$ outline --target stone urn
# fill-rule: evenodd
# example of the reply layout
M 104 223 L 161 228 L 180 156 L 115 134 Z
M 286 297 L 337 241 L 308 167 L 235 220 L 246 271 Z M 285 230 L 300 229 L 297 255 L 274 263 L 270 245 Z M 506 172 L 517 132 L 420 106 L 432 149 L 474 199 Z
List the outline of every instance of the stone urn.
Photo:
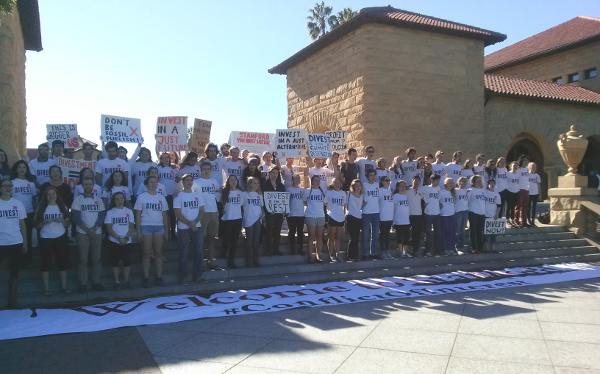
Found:
M 587 149 L 588 144 L 588 140 L 582 135 L 577 132 L 574 125 L 572 125 L 567 133 L 560 134 L 557 142 L 557 146 L 562 157 L 565 163 L 569 167 L 567 175 L 576 175 L 578 170 L 578 165 L 580 164 Z

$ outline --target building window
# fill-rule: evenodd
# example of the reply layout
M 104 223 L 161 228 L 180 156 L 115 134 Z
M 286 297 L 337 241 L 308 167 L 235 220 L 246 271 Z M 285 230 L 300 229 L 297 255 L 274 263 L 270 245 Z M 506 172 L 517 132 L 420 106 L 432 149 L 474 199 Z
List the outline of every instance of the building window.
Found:
M 578 82 L 579 80 L 579 73 L 573 73 L 568 75 L 568 82 L 571 83 Z
M 595 78 L 597 75 L 597 70 L 596 68 L 593 68 L 585 70 L 584 75 L 585 79 Z
M 564 83 L 563 82 L 562 76 L 560 76 L 558 77 L 552 78 L 552 82 L 560 84 Z

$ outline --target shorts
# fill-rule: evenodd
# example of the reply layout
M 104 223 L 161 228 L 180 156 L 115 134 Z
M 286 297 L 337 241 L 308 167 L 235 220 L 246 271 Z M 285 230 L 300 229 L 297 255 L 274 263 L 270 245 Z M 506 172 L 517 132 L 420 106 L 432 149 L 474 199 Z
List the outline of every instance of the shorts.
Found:
M 307 226 L 325 226 L 325 217 L 305 217 L 305 222 Z
M 328 225 L 332 227 L 343 227 L 345 223 L 345 221 L 340 222 L 333 219 L 334 218 L 329 217 L 328 221 Z
M 130 266 L 130 260 L 131 248 L 132 244 L 126 244 L 122 246 L 111 241 L 108 242 L 109 247 L 111 267 L 118 267 L 121 260 L 124 268 Z
M 163 235 L 165 234 L 165 230 L 163 225 L 142 225 L 140 231 L 142 236 L 152 235 L 155 234 L 159 235 Z
M 219 226 L 219 212 L 204 212 L 201 219 L 201 225 L 203 233 L 203 237 L 206 237 L 207 235 L 214 236 L 218 236 Z

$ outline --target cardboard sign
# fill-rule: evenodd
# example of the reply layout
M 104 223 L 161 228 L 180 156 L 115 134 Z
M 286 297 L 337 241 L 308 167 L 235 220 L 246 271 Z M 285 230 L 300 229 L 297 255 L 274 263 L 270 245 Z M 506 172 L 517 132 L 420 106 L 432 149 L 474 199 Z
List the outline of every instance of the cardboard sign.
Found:
M 270 148 L 277 153 L 276 157 L 281 158 L 294 158 L 307 157 L 306 129 L 276 129 L 276 135 L 272 143 L 274 145 Z
M 269 213 L 288 213 L 290 210 L 290 192 L 266 191 L 264 193 L 265 207 Z
M 64 148 L 77 148 L 79 145 L 79 139 L 77 125 L 75 124 L 47 124 L 47 137 L 48 143 L 51 148 L 52 142 L 56 140 L 62 140 L 64 143 Z
M 79 183 L 79 172 L 84 168 L 89 168 L 93 171 L 95 171 L 96 165 L 96 161 L 86 161 L 82 160 L 70 159 L 59 157 L 57 162 L 57 166 L 61 168 L 62 172 L 63 180 L 71 189 L 72 192 Z
M 114 116 L 110 115 L 101 115 L 101 134 L 102 140 L 106 142 L 111 141 L 123 143 L 142 143 L 141 127 L 141 123 L 140 119 Z
M 348 131 L 337 130 L 335 131 L 328 131 L 324 133 L 330 137 L 331 147 L 332 151 L 343 151 L 347 149 L 347 143 Z
M 206 146 L 210 141 L 210 135 L 212 124 L 212 122 L 195 118 L 193 132 L 190 138 L 188 143 L 190 152 L 194 152 L 200 155 L 204 155 L 204 150 Z
M 503 234 L 505 233 L 506 225 L 506 219 L 500 218 L 495 220 L 492 218 L 486 218 L 485 223 L 484 231 L 484 235 L 490 235 Z
M 240 151 L 244 149 L 248 150 L 251 153 L 255 153 L 262 156 L 262 153 L 269 150 L 269 147 L 275 135 L 276 134 L 262 133 L 252 132 L 232 131 L 230 135 L 229 142 L 230 145 L 240 148 Z
M 171 117 L 158 117 L 157 122 L 156 136 L 157 152 L 175 152 L 186 151 L 188 147 L 187 132 L 187 117 L 179 116 L 175 116 Z
M 331 142 L 329 136 L 325 134 L 307 134 L 309 155 L 312 159 L 317 158 L 322 158 L 326 159 L 332 156 Z

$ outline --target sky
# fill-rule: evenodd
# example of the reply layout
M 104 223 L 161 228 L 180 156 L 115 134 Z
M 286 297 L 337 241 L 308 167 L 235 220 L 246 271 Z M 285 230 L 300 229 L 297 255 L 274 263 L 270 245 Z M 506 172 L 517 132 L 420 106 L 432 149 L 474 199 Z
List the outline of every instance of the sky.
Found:
M 79 135 L 99 143 L 101 114 L 140 118 L 146 145 L 153 150 L 157 116 L 187 116 L 190 123 L 196 118 L 213 121 L 211 140 L 219 144 L 228 140 L 231 131 L 273 132 L 287 126 L 286 77 L 266 72 L 312 42 L 306 29 L 308 10 L 315 6 L 315 0 L 272 1 L 258 0 L 203 1 L 199 0 L 102 0 L 39 0 L 43 52 L 26 52 L 27 146 L 32 149 L 45 140 L 46 124 L 78 124 Z M 600 17 L 600 4 L 597 0 L 543 1 L 538 0 L 502 1 L 458 0 L 399 1 L 387 0 L 383 2 L 351 0 L 330 1 L 325 4 L 333 7 L 334 14 L 346 7 L 358 10 L 367 6 L 389 6 L 507 34 L 506 41 L 485 48 L 486 55 L 580 15 Z

